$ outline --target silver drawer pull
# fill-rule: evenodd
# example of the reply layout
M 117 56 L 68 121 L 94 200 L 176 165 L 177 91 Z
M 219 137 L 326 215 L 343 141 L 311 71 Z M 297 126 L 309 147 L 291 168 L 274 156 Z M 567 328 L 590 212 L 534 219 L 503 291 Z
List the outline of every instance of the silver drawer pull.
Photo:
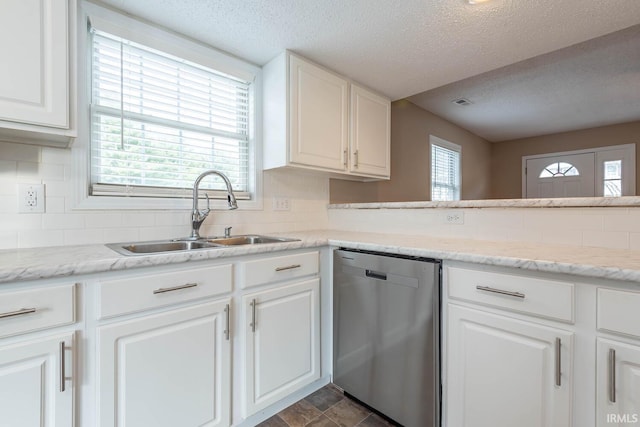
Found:
M 288 270 L 299 268 L 301 267 L 301 264 L 295 264 L 287 266 L 274 268 L 276 272 Z
M 60 379 L 59 377 L 60 384 L 59 391 L 64 393 L 66 389 L 65 385 L 66 379 L 66 375 L 65 368 L 66 370 L 65 346 L 65 342 L 61 341 L 59 344 L 59 348 L 60 356 L 59 355 L 60 365 L 59 369 L 60 371 Z
M 11 312 L 1 313 L 0 315 L 0 319 L 5 318 L 17 316 L 34 313 L 36 312 L 36 308 L 24 308 L 19 310 Z
M 479 286 L 480 285 L 476 286 L 477 291 L 478 290 L 483 291 L 500 294 L 503 295 L 511 296 L 523 299 L 525 298 L 525 294 L 517 292 L 507 291 L 499 289 L 483 286 Z
M 228 341 L 230 337 L 230 305 L 226 304 L 224 311 L 225 311 L 225 316 L 226 320 L 224 333 L 225 335 L 225 339 Z
M 555 357 L 556 361 L 555 370 L 555 382 L 556 386 L 560 387 L 561 385 L 561 339 L 556 337 L 555 342 Z
M 160 288 L 153 291 L 153 294 L 157 294 L 169 292 L 186 289 L 196 287 L 198 286 L 198 283 L 188 283 L 183 285 L 169 288 Z
M 252 320 L 250 324 L 250 326 L 252 330 L 252 332 L 255 332 L 256 328 L 256 307 L 257 303 L 256 299 L 252 299 L 252 300 L 250 303 L 250 304 L 252 311 Z
M 616 353 L 615 349 L 609 349 L 609 399 L 611 403 L 616 403 Z

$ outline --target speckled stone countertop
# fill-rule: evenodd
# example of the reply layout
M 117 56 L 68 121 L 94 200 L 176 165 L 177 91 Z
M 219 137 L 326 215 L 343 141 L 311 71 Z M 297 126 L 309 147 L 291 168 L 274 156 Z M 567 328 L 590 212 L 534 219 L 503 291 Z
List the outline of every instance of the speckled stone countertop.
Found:
M 0 251 L 0 283 L 95 273 L 219 258 L 332 245 L 367 250 L 524 269 L 529 270 L 629 281 L 640 282 L 640 251 L 593 248 L 574 246 L 553 246 L 531 243 L 486 241 L 358 232 L 322 230 L 290 233 L 284 234 L 301 241 L 270 244 L 252 245 L 185 252 L 177 252 L 139 256 L 123 256 L 102 245 L 94 245 L 6 250 Z
M 552 208 L 575 207 L 636 207 L 640 206 L 640 197 L 636 196 L 628 196 L 624 197 L 599 197 L 577 198 L 555 198 L 533 199 L 495 199 L 473 200 L 445 201 L 427 201 L 393 202 L 359 203 L 335 204 L 329 205 L 329 209 L 424 209 L 445 208 L 449 209 L 458 208 Z

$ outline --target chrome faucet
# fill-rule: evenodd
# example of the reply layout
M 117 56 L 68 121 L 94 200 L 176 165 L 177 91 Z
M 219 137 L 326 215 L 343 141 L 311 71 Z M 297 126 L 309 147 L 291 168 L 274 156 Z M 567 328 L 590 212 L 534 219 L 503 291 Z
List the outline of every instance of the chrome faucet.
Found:
M 199 175 L 194 182 L 193 191 L 193 207 L 191 216 L 192 228 L 191 234 L 188 240 L 196 240 L 200 239 L 199 230 L 201 225 L 207 217 L 210 212 L 209 197 L 205 192 L 205 196 L 207 201 L 207 208 L 199 211 L 198 204 L 199 199 L 198 188 L 202 179 L 209 175 L 216 175 L 223 179 L 227 188 L 227 198 L 229 209 L 236 209 L 238 208 L 235 196 L 234 195 L 231 183 L 227 177 L 221 172 L 214 170 L 208 170 Z

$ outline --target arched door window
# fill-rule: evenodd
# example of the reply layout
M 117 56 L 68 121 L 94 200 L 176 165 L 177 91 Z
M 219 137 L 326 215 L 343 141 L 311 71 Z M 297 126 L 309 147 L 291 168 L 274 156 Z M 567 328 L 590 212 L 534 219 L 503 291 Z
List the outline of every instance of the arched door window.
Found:
M 565 162 L 555 162 L 546 166 L 540 173 L 539 178 L 567 177 L 570 176 L 579 176 L 580 174 L 579 170 L 573 165 L 569 163 Z

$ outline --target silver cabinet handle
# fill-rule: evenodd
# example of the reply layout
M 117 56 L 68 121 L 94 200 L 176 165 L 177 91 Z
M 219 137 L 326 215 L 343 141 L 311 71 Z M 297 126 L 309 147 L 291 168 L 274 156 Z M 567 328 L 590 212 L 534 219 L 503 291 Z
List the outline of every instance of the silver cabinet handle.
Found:
M 36 308 L 24 308 L 19 310 L 10 312 L 1 313 L 0 315 L 0 319 L 5 318 L 17 316 L 34 313 L 36 312 Z
M 343 162 L 344 166 L 347 166 L 347 161 L 348 151 L 345 149 L 343 153 Z
M 616 353 L 615 349 L 609 349 L 609 399 L 611 403 L 616 403 Z
M 66 373 L 65 371 L 66 367 L 65 348 L 65 342 L 61 341 L 59 344 L 59 349 L 60 357 L 59 355 L 60 365 L 59 369 L 60 373 L 60 379 L 59 377 L 60 384 L 59 388 L 60 392 L 65 392 Z
M 225 331 L 224 329 L 225 339 L 228 341 L 230 337 L 230 305 L 226 304 L 224 311 L 225 311 L 226 322 Z
M 255 333 L 256 325 L 256 306 L 257 302 L 256 299 L 252 299 L 250 305 L 252 308 L 252 321 L 250 324 L 253 333 L 254 331 Z
M 302 267 L 301 266 L 301 264 L 294 264 L 292 265 L 280 267 L 275 268 L 276 273 L 277 272 L 294 269 Z
M 354 168 L 358 168 L 358 151 L 357 149 L 354 153 Z
M 560 387 L 561 385 L 561 339 L 556 337 L 555 342 L 555 357 L 556 361 L 555 370 L 555 382 L 556 386 Z
M 153 294 L 158 294 L 175 291 L 185 289 L 196 287 L 198 286 L 198 283 L 188 283 L 183 285 L 167 288 L 160 288 L 153 291 Z
M 500 294 L 504 295 L 511 296 L 523 299 L 525 298 L 525 294 L 517 292 L 507 291 L 499 289 L 489 287 L 485 286 L 479 286 L 479 285 L 475 287 L 478 290 L 483 291 Z

